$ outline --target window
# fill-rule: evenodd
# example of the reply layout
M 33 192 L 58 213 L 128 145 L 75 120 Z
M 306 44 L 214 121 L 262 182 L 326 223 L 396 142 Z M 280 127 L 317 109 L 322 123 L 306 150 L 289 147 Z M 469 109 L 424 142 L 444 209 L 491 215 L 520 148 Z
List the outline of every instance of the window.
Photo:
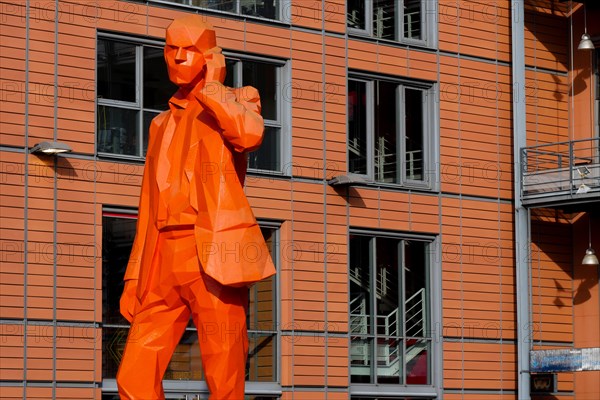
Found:
M 365 35 L 380 39 L 384 39 L 403 42 L 426 43 L 428 36 L 425 31 L 429 27 L 434 27 L 434 21 L 428 21 L 427 18 L 436 13 L 432 12 L 426 12 L 429 0 L 373 0 L 369 1 L 357 0 L 348 0 L 347 5 L 347 26 L 350 33 Z
M 225 85 L 231 87 L 254 86 L 259 92 L 261 100 L 262 114 L 265 126 L 263 141 L 260 148 L 256 151 L 249 154 L 248 167 L 252 169 L 266 171 L 282 171 L 282 158 L 284 141 L 282 137 L 282 98 L 281 87 L 283 64 L 278 64 L 260 59 L 247 59 L 231 54 L 226 58 L 227 70 Z
M 170 2 L 198 7 L 208 9 L 256 17 L 272 19 L 281 19 L 282 7 L 282 0 L 164 0 Z
M 359 397 L 353 396 L 352 395 L 351 400 L 418 400 L 423 398 L 421 397 L 422 398 L 414 397 L 383 397 L 379 398 L 375 397 Z
M 429 241 L 393 237 L 350 234 L 350 260 L 349 264 L 351 360 L 350 371 L 352 384 L 403 385 L 432 385 L 432 350 L 430 286 L 431 276 Z
M 107 399 L 111 399 L 111 392 L 116 392 L 115 379 L 125 345 L 129 327 L 129 323 L 120 315 L 119 302 L 124 286 L 123 278 L 134 239 L 137 219 L 135 214 L 105 212 L 102 221 L 103 232 L 102 241 L 102 296 L 103 300 L 102 329 L 102 374 L 104 382 L 103 387 Z M 278 373 L 277 297 L 275 277 L 271 277 L 254 285 L 250 289 L 248 319 L 249 354 L 246 369 L 246 380 L 251 383 L 278 382 Z M 184 386 L 189 390 L 194 387 L 193 382 L 204 380 L 196 328 L 191 320 L 174 353 L 164 377 L 164 381 L 192 381 L 190 385 Z M 276 225 L 263 224 L 260 229 L 277 264 L 276 251 L 278 240 L 278 229 Z M 205 390 L 205 386 L 197 382 L 195 392 L 200 393 Z M 251 385 L 247 385 L 247 390 L 252 391 Z M 169 384 L 165 384 L 166 392 Z M 176 396 L 172 398 L 186 398 Z
M 431 186 L 429 172 L 433 171 L 432 130 L 433 99 L 431 86 L 410 84 L 393 81 L 357 78 L 348 80 L 348 168 L 350 173 L 364 175 L 377 182 L 417 186 Z
M 145 158 L 148 142 L 148 129 L 153 118 L 161 112 L 168 109 L 168 101 L 178 88 L 169 81 L 163 54 L 163 45 L 159 42 L 134 43 L 105 33 L 98 40 L 97 71 L 97 152 L 100 156 L 139 159 Z M 263 143 L 257 151 L 249 154 L 249 168 L 262 172 L 281 172 L 286 154 L 284 150 L 288 144 L 285 139 L 283 126 L 284 116 L 288 114 L 282 100 L 282 82 L 286 74 L 285 62 L 226 53 L 227 73 L 225 84 L 232 87 L 253 86 L 259 90 L 265 127 Z
M 148 128 L 151 120 L 162 111 L 168 108 L 168 101 L 178 88 L 169 81 L 162 47 L 119 41 L 106 38 L 98 38 L 97 45 L 97 153 L 134 157 L 144 157 L 147 148 Z

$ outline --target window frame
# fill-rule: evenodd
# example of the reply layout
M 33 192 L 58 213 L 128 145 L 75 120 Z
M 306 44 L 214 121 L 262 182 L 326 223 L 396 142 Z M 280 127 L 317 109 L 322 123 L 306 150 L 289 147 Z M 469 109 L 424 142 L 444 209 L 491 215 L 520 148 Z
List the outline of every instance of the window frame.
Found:
M 351 383 L 351 364 L 352 356 L 351 352 L 352 336 L 361 336 L 352 334 L 350 326 L 348 328 L 348 370 L 349 392 L 352 397 L 376 398 L 385 397 L 404 397 L 430 399 L 441 398 L 443 391 L 443 355 L 441 326 L 442 316 L 442 294 L 440 237 L 423 234 L 364 229 L 365 228 L 350 228 L 348 232 L 347 243 L 350 244 L 350 236 L 355 235 L 368 237 L 372 240 L 376 238 L 391 239 L 402 241 L 420 241 L 426 243 L 425 251 L 427 266 L 428 305 L 429 309 L 428 325 L 429 334 L 428 339 L 431 345 L 429 360 L 430 385 L 407 385 L 405 381 L 399 384 L 373 383 Z M 375 279 L 372 273 L 375 267 L 372 263 L 377 245 L 372 241 L 369 258 L 370 285 Z M 375 304 L 370 304 L 370 315 L 373 325 L 376 320 Z M 348 281 L 350 285 L 350 274 L 351 262 L 349 253 L 347 260 Z M 348 321 L 351 321 L 350 306 L 351 295 L 348 289 Z M 404 257 L 398 260 L 403 269 Z M 377 350 L 372 348 L 372 355 L 376 356 Z M 377 377 L 376 369 L 373 368 L 372 375 Z M 375 334 L 362 335 L 378 337 L 375 331 Z M 406 356 L 404 348 L 403 353 L 403 364 Z M 401 298 L 404 300 L 404 293 Z M 401 285 L 405 285 L 404 280 Z
M 289 175 L 290 168 L 287 168 L 291 159 L 291 133 L 289 130 L 291 126 L 291 110 L 284 98 L 283 94 L 283 90 L 287 83 L 291 81 L 291 72 L 290 63 L 283 60 L 231 51 L 223 50 L 223 53 L 226 59 L 234 60 L 242 64 L 244 61 L 268 63 L 277 66 L 277 80 L 276 84 L 277 104 L 277 120 L 263 119 L 265 127 L 279 128 L 279 160 L 280 166 L 278 170 L 271 170 L 252 168 L 248 167 L 248 173 L 270 175 Z M 243 66 L 238 64 L 234 79 L 241 83 L 243 80 Z M 241 87 L 236 85 L 235 87 Z
M 96 156 L 103 159 L 127 162 L 145 162 L 146 157 L 143 153 L 144 135 L 144 112 L 152 112 L 159 113 L 167 110 L 157 110 L 144 107 L 143 102 L 143 46 L 149 46 L 163 49 L 165 44 L 163 40 L 150 39 L 107 32 L 97 32 L 96 43 L 100 40 L 110 40 L 128 43 L 136 46 L 136 103 L 117 100 L 99 98 L 96 84 L 95 101 L 95 108 L 94 151 Z M 291 176 L 292 172 L 290 166 L 292 152 L 291 135 L 292 117 L 291 102 L 285 100 L 284 91 L 291 83 L 291 64 L 289 60 L 260 56 L 233 51 L 223 50 L 222 52 L 226 59 L 235 59 L 241 61 L 253 61 L 271 64 L 277 66 L 277 87 L 275 91 L 277 95 L 277 121 L 271 120 L 265 120 L 265 127 L 279 128 L 279 170 L 274 170 L 247 168 L 247 174 L 274 176 Z M 98 129 L 99 119 L 98 110 L 99 106 L 114 107 L 139 111 L 136 121 L 139 130 L 136 140 L 139 146 L 139 155 L 130 155 L 98 151 Z M 96 50 L 95 82 L 98 82 L 98 48 Z M 241 67 L 239 73 L 241 77 Z
M 165 6 L 178 7 L 191 10 L 202 10 L 202 12 L 213 13 L 219 15 L 235 16 L 272 22 L 290 24 L 291 22 L 291 0 L 277 0 L 279 3 L 279 8 L 275 19 L 259 16 L 243 14 L 241 11 L 241 0 L 235 0 L 235 11 L 226 11 L 184 3 L 180 3 L 170 0 L 147 0 L 147 2 Z M 190 0 L 180 0 L 183 1 L 190 2 Z
M 164 48 L 164 41 L 155 40 L 144 38 L 137 38 L 106 32 L 98 32 L 96 39 L 96 45 L 99 40 L 111 40 L 117 42 L 127 43 L 135 46 L 135 75 L 136 73 L 135 82 L 136 102 L 130 102 L 118 100 L 99 98 L 97 89 L 98 75 L 98 48 L 96 47 L 95 58 L 95 80 L 96 84 L 95 99 L 95 154 L 99 157 L 103 158 L 120 159 L 126 161 L 145 161 L 145 155 L 143 155 L 144 135 L 143 129 L 144 125 L 144 112 L 150 112 L 159 113 L 166 110 L 157 110 L 144 107 L 143 103 L 144 93 L 144 77 L 143 50 L 144 46 L 160 48 Z M 99 119 L 98 110 L 99 106 L 114 107 L 122 109 L 134 110 L 138 112 L 136 122 L 139 132 L 136 131 L 136 141 L 139 147 L 139 151 L 138 155 L 130 155 L 98 151 L 98 123 Z
M 246 381 L 246 396 L 264 396 L 278 398 L 282 395 L 281 380 L 281 347 L 282 335 L 280 322 L 281 318 L 281 307 L 280 309 L 281 295 L 279 273 L 281 262 L 281 233 L 282 223 L 278 221 L 259 219 L 259 227 L 273 230 L 274 237 L 272 258 L 279 272 L 274 276 L 273 289 L 273 304 L 274 330 L 255 330 L 248 329 L 248 337 L 252 333 L 269 333 L 275 337 L 275 350 L 273 356 L 273 372 L 275 376 L 275 381 Z M 171 380 L 165 379 L 162 384 L 167 398 L 180 398 L 184 396 L 209 395 L 209 391 L 205 380 Z M 102 218 L 106 217 L 119 218 L 137 221 L 138 215 L 137 209 L 119 207 L 103 206 L 102 211 Z M 119 392 L 115 378 L 107 378 L 101 377 L 101 389 L 102 395 L 115 395 Z M 102 333 L 104 328 L 118 329 L 129 329 L 130 324 L 112 323 L 105 323 L 103 319 L 98 323 Z M 185 331 L 197 331 L 196 327 L 187 327 Z M 104 366 L 101 367 L 101 376 L 104 371 Z M 105 340 L 101 338 L 103 347 Z M 101 307 L 105 307 L 103 301 Z
M 348 25 L 348 10 L 346 7 L 346 30 L 349 35 L 363 37 L 388 43 L 395 43 L 432 48 L 437 47 L 437 20 L 438 0 L 420 0 L 421 14 L 420 28 L 422 33 L 423 39 L 408 38 L 404 36 L 404 0 L 393 0 L 398 11 L 394 23 L 394 27 L 395 39 L 390 39 L 377 37 L 374 32 L 373 9 L 374 4 L 372 0 L 364 0 L 365 10 L 365 29 L 353 28 Z
M 410 188 L 437 191 L 439 187 L 438 171 L 439 159 L 439 101 L 436 101 L 435 95 L 438 87 L 437 83 L 385 76 L 362 72 L 349 72 L 347 80 L 366 83 L 367 129 L 367 174 L 353 173 L 362 177 L 371 185 L 394 188 Z M 398 118 L 396 129 L 397 136 L 396 151 L 396 162 L 401 164 L 396 166 L 397 177 L 395 182 L 377 181 L 375 175 L 375 109 L 376 103 L 374 86 L 378 80 L 398 85 L 395 98 Z M 422 171 L 423 179 L 419 180 L 407 178 L 406 163 L 406 131 L 404 122 L 405 118 L 405 92 L 407 88 L 422 91 L 424 97 L 423 104 L 423 118 L 422 122 L 423 142 L 423 166 Z M 348 144 L 349 136 L 348 131 L 349 127 L 347 122 L 347 132 L 346 159 L 349 173 L 350 173 Z M 348 103 L 348 93 L 346 93 L 346 100 Z

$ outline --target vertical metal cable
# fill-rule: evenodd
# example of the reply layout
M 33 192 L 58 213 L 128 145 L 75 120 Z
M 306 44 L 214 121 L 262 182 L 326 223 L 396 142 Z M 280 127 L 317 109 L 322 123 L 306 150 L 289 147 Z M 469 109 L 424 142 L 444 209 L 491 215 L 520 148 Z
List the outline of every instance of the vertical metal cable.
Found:
M 57 249 L 58 245 L 57 231 L 58 225 L 57 216 L 58 198 L 58 157 L 54 155 L 53 160 L 54 167 L 53 192 L 53 309 L 52 316 L 53 338 L 52 342 L 53 346 L 52 375 L 52 398 L 56 399 L 57 373 L 57 286 L 57 261 L 58 253 Z M 58 106 L 58 64 L 59 8 L 58 0 L 55 0 L 54 29 L 55 29 L 54 36 L 54 98 L 53 140 L 57 142 Z
M 29 135 L 29 38 L 30 12 L 30 3 L 26 0 L 25 5 L 25 69 L 24 73 L 25 77 L 24 94 L 24 190 L 24 258 L 23 256 L 24 265 L 23 312 L 23 399 L 26 400 L 27 396 L 27 363 L 28 341 L 28 309 L 27 305 L 28 301 L 28 265 L 29 259 L 28 254 L 29 250 L 28 237 L 28 201 L 29 197 L 28 193 L 29 185 L 29 153 L 28 149 Z

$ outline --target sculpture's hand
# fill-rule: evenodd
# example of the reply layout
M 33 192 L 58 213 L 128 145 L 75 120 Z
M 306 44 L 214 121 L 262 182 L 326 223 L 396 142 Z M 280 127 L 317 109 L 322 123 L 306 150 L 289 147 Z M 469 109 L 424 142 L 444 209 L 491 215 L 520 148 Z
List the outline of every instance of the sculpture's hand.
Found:
M 197 99 L 214 118 L 221 129 L 223 138 L 238 152 L 246 152 L 255 150 L 261 144 L 264 127 L 263 119 L 260 114 L 260 102 L 258 94 L 255 88 L 247 87 L 236 89 L 229 88 L 218 82 L 214 81 L 209 83 L 200 90 L 194 93 Z
M 227 107 L 227 102 L 235 102 L 236 98 L 234 92 L 229 88 L 225 86 L 219 81 L 209 81 L 200 91 L 196 92 L 196 97 L 204 107 L 210 111 L 217 120 L 230 117 L 230 113 Z
M 206 64 L 205 85 L 209 85 L 214 82 L 223 83 L 225 78 L 226 68 L 225 59 L 222 53 L 220 48 L 214 47 L 203 54 Z
M 120 311 L 124 318 L 126 318 L 130 323 L 132 322 L 136 306 L 138 300 L 136 292 L 137 292 L 137 279 L 131 279 L 125 281 L 124 291 L 120 299 Z

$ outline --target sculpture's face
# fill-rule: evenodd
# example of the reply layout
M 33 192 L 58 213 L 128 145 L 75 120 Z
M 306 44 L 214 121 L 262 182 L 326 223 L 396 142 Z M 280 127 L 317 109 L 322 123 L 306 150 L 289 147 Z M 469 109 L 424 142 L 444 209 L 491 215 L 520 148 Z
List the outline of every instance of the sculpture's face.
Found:
M 204 78 L 206 63 L 202 51 L 195 46 L 197 46 L 188 35 L 168 35 L 165 47 L 164 53 L 170 80 L 178 86 L 183 87 L 196 84 Z
M 204 21 L 201 16 L 194 14 L 173 21 L 166 30 L 166 42 L 164 54 L 167 65 L 169 77 L 172 82 L 181 87 L 193 87 L 206 80 L 216 80 L 222 83 L 225 76 L 225 61 L 220 48 L 216 47 L 216 37 L 214 29 Z

